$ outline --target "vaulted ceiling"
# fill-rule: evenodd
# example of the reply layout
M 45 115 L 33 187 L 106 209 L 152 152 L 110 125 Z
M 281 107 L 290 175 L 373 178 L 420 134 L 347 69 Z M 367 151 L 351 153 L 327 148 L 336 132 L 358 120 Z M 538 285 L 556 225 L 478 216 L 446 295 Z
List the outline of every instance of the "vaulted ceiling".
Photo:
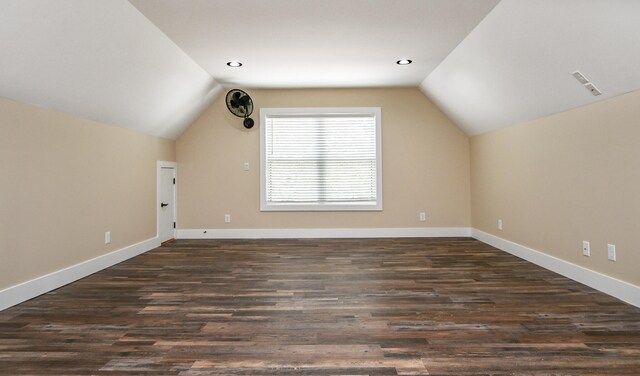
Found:
M 402 87 L 418 87 L 469 135 L 479 134 L 640 89 L 640 1 L 628 0 L 249 0 L 3 0 L 0 5 L 0 96 L 175 140 L 226 88 Z M 594 97 L 571 74 L 578 69 L 603 92 Z M 394 62 L 405 57 L 414 61 L 412 65 L 400 66 Z M 242 61 L 240 69 L 226 66 L 227 61 Z

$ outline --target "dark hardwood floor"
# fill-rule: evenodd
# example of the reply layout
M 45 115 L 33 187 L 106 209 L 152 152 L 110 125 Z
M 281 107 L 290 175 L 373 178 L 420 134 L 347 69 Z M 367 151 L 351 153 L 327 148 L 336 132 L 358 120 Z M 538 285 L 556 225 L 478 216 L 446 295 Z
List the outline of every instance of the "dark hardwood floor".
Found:
M 14 375 L 398 375 L 640 375 L 640 310 L 596 291 L 469 238 L 444 238 L 436 239 L 392 239 L 212 241 L 177 241 L 0 313 L 0 375 Z

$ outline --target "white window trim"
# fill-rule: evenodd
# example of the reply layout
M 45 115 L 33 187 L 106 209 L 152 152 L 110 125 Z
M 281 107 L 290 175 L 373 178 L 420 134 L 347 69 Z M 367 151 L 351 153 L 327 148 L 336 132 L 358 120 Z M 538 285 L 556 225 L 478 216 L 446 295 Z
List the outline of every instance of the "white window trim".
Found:
M 260 115 L 261 123 L 260 132 L 260 211 L 383 211 L 383 205 L 382 176 L 381 107 L 341 107 L 339 108 L 260 108 Z M 371 114 L 375 115 L 376 129 L 376 180 L 377 200 L 375 204 L 362 204 L 352 203 L 348 204 L 320 203 L 314 204 L 268 203 L 266 199 L 266 133 L 264 129 L 267 116 L 272 115 L 286 115 L 289 114 Z

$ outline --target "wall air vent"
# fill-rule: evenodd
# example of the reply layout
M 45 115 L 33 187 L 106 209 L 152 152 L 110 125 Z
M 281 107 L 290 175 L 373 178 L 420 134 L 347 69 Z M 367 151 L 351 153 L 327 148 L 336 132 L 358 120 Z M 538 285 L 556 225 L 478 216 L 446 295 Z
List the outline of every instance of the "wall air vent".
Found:
M 571 74 L 583 85 L 589 83 L 589 81 L 580 71 L 576 71 Z
M 592 83 L 579 71 L 574 71 L 572 74 L 586 89 L 590 91 L 592 95 L 597 96 L 602 94 L 600 90 Z
M 592 94 L 592 95 L 597 96 L 602 94 L 598 88 L 596 88 L 594 84 L 589 82 L 583 86 L 588 89 Z

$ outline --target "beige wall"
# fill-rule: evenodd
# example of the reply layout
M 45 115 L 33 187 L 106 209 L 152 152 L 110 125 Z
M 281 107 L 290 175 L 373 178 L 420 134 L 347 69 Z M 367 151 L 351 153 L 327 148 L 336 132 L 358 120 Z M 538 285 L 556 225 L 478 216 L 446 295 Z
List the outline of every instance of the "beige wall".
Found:
M 177 141 L 179 213 L 178 226 L 182 229 L 281 228 L 351 228 L 422 227 L 466 227 L 470 225 L 469 139 L 433 104 L 417 89 L 395 89 L 248 90 L 255 104 L 254 120 L 259 121 L 259 107 L 323 107 L 380 106 L 382 111 L 383 186 L 384 212 L 259 212 L 259 123 L 250 131 L 243 130 L 240 119 L 230 114 L 226 108 L 223 94 Z M 418 213 L 422 210 L 427 211 L 428 222 L 418 222 Z M 224 213 L 232 214 L 232 223 L 224 224 Z M 246 160 L 251 164 L 251 171 L 243 172 L 243 164 Z
M 175 160 L 175 142 L 105 125 L 58 112 L 0 98 L 0 290 L 147 239 L 156 236 L 156 160 Z M 104 244 L 104 231 L 111 230 L 112 242 L 109 246 Z
M 0 290 L 150 238 L 156 235 L 156 160 L 178 161 L 178 217 L 180 229 L 289 228 L 473 227 L 634 284 L 640 284 L 640 201 L 638 191 L 640 184 L 640 91 L 584 107 L 475 137 L 470 140 L 417 89 L 385 89 L 248 90 L 256 103 L 256 127 L 249 132 L 242 127 L 241 120 L 227 113 L 223 95 L 175 142 L 0 98 L 0 273 Z M 342 106 L 382 106 L 384 212 L 259 212 L 259 107 L 337 107 Z M 606 261 L 606 243 L 617 245 L 618 262 Z M 581 254 L 581 240 L 591 241 L 591 258 Z M 112 243 L 104 246 L 104 231 L 112 232 Z M 427 222 L 418 222 L 418 212 L 424 210 L 428 215 Z M 232 223 L 224 224 L 224 213 L 232 214 Z M 504 231 L 497 231 L 497 219 L 504 221 Z M 250 172 L 242 171 L 245 160 L 251 164 Z
M 602 102 L 471 138 L 472 226 L 481 230 L 634 284 L 640 284 L 640 90 Z M 606 243 L 616 244 L 618 262 L 607 261 Z M 591 258 L 582 256 L 582 240 L 591 242 Z M 504 231 L 497 231 L 497 219 L 503 219 Z
M 638 193 L 640 182 L 640 91 L 585 107 L 471 138 L 471 142 L 450 120 L 417 89 L 312 89 L 306 90 L 249 90 L 257 107 L 254 117 L 258 124 L 249 132 L 242 127 L 241 120 L 227 113 L 223 95 L 175 142 L 0 98 L 0 271 L 0 290 L 156 236 L 156 160 L 178 161 L 179 227 L 183 229 L 268 228 L 456 227 L 470 226 L 634 284 L 640 284 L 640 201 Z M 382 106 L 384 212 L 259 212 L 259 107 L 322 107 L 355 106 Z M 606 243 L 617 245 L 618 262 L 606 261 Z M 588 259 L 581 254 L 581 240 L 590 240 L 592 256 Z M 428 212 L 428 222 L 418 222 L 418 211 Z M 104 231 L 112 232 L 112 244 L 104 245 Z M 224 213 L 232 214 L 233 223 L 224 224 Z M 497 219 L 504 221 L 504 231 L 497 231 Z M 245 160 L 252 164 L 249 172 L 242 171 Z

